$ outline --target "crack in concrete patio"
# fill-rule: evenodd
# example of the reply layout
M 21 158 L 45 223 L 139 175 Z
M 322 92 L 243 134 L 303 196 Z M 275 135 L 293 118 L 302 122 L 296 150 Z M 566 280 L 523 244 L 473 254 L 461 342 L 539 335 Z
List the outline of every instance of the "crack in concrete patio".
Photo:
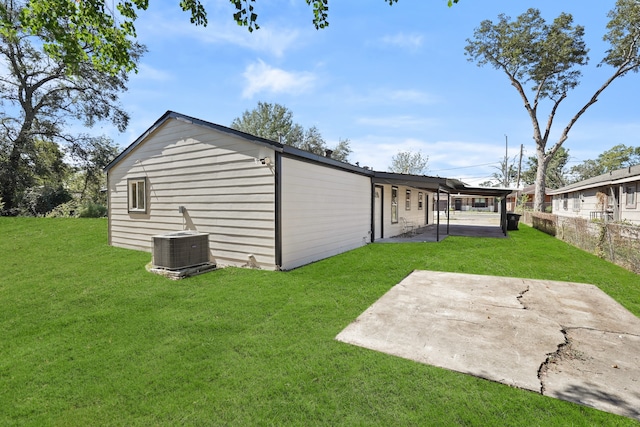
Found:
M 340 341 L 526 389 L 551 397 L 567 400 L 640 420 L 640 415 L 635 408 L 640 408 L 640 320 L 593 285 L 541 280 L 536 280 L 425 271 L 414 271 L 372 305 L 335 338 Z

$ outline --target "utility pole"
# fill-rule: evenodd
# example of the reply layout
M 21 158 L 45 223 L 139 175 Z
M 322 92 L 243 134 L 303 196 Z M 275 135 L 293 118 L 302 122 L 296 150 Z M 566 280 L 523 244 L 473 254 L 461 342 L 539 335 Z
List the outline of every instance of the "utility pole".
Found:
M 507 188 L 509 183 L 508 174 L 508 138 L 506 134 L 505 135 L 505 156 L 503 166 L 503 185 L 506 189 Z
M 516 188 L 519 188 L 520 184 L 521 176 L 522 160 L 523 156 L 523 145 L 522 143 L 520 149 L 519 164 L 517 176 L 517 184 Z

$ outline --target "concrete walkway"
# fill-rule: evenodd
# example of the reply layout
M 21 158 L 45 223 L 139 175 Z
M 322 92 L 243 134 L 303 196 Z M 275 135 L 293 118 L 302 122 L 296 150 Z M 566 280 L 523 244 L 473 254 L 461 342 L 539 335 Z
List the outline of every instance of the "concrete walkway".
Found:
M 595 286 L 586 284 L 424 271 L 414 271 L 375 303 L 337 336 L 337 340 L 436 366 L 469 374 L 640 420 L 640 320 Z

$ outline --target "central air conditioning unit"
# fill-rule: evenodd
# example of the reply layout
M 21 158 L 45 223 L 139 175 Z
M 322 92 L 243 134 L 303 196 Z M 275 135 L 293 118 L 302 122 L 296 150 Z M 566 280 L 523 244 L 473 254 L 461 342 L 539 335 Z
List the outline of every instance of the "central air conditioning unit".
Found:
M 153 236 L 153 263 L 154 267 L 175 270 L 201 265 L 209 262 L 209 234 L 195 231 L 182 231 L 161 235 Z

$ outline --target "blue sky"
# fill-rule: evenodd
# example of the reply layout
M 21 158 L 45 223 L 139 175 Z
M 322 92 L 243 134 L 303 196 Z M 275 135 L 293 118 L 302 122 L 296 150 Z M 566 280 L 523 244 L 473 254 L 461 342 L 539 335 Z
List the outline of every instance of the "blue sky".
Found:
M 329 28 L 317 31 L 312 24 L 312 9 L 302 0 L 258 0 L 256 4 L 261 29 L 252 33 L 232 22 L 233 7 L 227 0 L 205 1 L 210 24 L 205 28 L 195 27 L 178 7 L 178 0 L 154 0 L 137 23 L 139 40 L 150 50 L 141 60 L 139 73 L 130 77 L 129 90 L 120 100 L 132 118 L 125 134 L 114 134 L 107 127 L 94 129 L 94 133 L 109 133 L 124 149 L 168 109 L 227 126 L 246 110 L 254 109 L 259 101 L 282 104 L 293 112 L 294 121 L 305 127 L 317 126 L 330 147 L 341 138 L 349 138 L 353 152 L 349 161 L 387 171 L 392 156 L 399 151 L 420 151 L 429 157 L 428 174 L 461 179 L 471 185 L 487 180 L 495 171 L 505 153 L 505 138 L 509 145 L 509 157 L 516 156 L 523 143 L 526 157 L 535 155 L 531 123 L 520 98 L 503 73 L 488 66 L 480 68 L 467 60 L 463 47 L 483 19 L 495 20 L 501 12 L 514 18 L 531 6 L 537 7 L 548 21 L 563 11 L 573 14 L 576 23 L 585 26 L 590 60 L 579 87 L 571 93 L 557 113 L 554 136 L 612 72 L 609 67 L 596 68 L 607 48 L 602 39 L 614 0 L 590 2 L 567 0 L 526 2 L 509 0 L 464 0 L 448 9 L 446 1 L 402 0 L 390 7 L 384 0 L 348 0 L 330 2 Z M 631 73 L 615 82 L 576 124 L 564 146 L 569 149 L 571 165 L 594 157 L 617 144 L 640 145 L 640 114 L 636 104 L 640 93 L 640 74 Z M 540 120 L 546 120 L 548 105 L 541 106 Z

